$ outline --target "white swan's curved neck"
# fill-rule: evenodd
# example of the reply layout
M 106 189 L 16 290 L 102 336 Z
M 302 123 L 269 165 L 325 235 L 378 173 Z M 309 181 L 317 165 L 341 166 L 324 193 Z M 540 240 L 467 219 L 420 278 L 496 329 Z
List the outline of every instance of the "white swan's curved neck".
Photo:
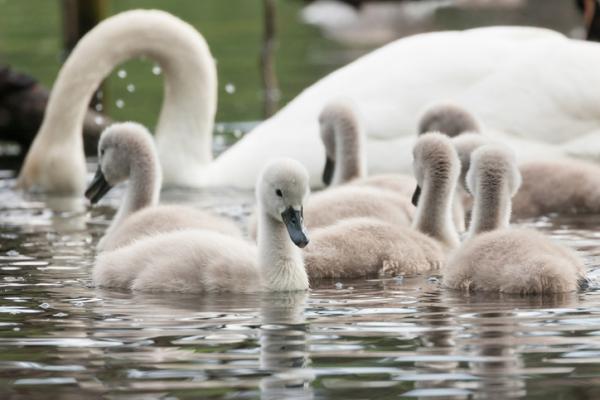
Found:
M 417 212 L 413 224 L 414 228 L 428 235 L 450 247 L 456 247 L 459 243 L 459 238 L 452 217 L 452 209 L 456 190 L 455 190 L 458 177 L 451 179 L 447 177 L 442 177 L 432 174 L 424 180 L 424 186 L 418 203 Z
M 259 266 L 263 275 L 263 281 L 267 290 L 272 291 L 284 291 L 307 290 L 309 287 L 308 279 L 300 249 L 292 243 L 286 228 L 283 223 L 274 219 L 265 212 L 261 210 L 259 205 L 258 215 L 259 217 L 257 231 L 258 235 L 257 239 L 259 258 Z
M 479 233 L 500 229 L 508 228 L 510 223 L 511 210 L 512 204 L 510 191 L 505 183 L 500 185 L 480 185 L 477 189 L 474 202 L 471 221 L 469 228 L 469 238 Z
M 165 86 L 163 105 L 156 129 L 158 149 L 166 177 L 171 177 L 180 172 L 183 165 L 206 164 L 211 161 L 211 135 L 216 106 L 216 72 L 213 59 L 204 39 L 190 26 L 175 17 L 160 11 L 137 10 L 120 14 L 101 23 L 79 42 L 60 71 L 50 96 L 42 126 L 36 140 L 51 146 L 63 143 L 76 143 L 79 151 L 83 152 L 81 138 L 83 121 L 91 96 L 102 80 L 119 64 L 129 59 L 144 56 L 157 62 L 164 72 Z

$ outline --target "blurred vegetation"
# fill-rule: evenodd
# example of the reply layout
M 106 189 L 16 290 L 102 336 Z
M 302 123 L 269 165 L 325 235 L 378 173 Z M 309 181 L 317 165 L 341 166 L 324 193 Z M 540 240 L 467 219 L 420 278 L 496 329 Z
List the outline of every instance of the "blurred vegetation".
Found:
M 204 35 L 218 64 L 219 92 L 218 121 L 242 121 L 262 119 L 262 95 L 259 59 L 263 28 L 263 6 L 261 0 L 172 0 L 114 0 L 109 2 L 109 15 L 135 8 L 158 8 L 172 13 L 190 23 Z M 61 2 L 44 0 L 0 0 L 0 62 L 8 63 L 14 68 L 37 77 L 46 87 L 51 87 L 63 60 Z M 298 94 L 303 88 L 347 61 L 321 56 L 341 47 L 321 37 L 317 29 L 300 23 L 298 14 L 303 3 L 289 0 L 277 0 L 277 32 L 276 68 L 282 96 L 280 104 L 283 105 Z M 162 79 L 153 74 L 153 64 L 148 61 L 134 60 L 115 70 L 108 81 L 107 113 L 118 120 L 137 120 L 151 127 L 155 124 L 162 97 Z M 117 73 L 121 68 L 127 75 L 120 79 Z M 124 104 L 122 108 L 116 107 L 117 103 Z

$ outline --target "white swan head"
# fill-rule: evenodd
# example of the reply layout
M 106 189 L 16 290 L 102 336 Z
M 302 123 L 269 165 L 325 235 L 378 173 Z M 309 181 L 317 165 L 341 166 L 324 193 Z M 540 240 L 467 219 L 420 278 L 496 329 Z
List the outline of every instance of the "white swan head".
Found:
M 513 151 L 507 146 L 496 144 L 489 144 L 480 147 L 473 152 L 471 156 L 470 166 L 466 178 L 467 188 L 472 195 L 476 197 L 479 190 L 484 190 L 487 192 L 505 187 L 510 197 L 515 195 L 521 184 L 522 178 L 516 161 L 516 157 Z
M 95 176 L 85 193 L 92 203 L 99 201 L 112 187 L 132 177 L 139 178 L 142 183 L 152 182 L 154 187 L 160 188 L 161 173 L 153 138 L 147 129 L 138 123 L 128 122 L 114 124 L 104 130 L 101 135 L 98 146 L 98 168 Z
M 419 135 L 429 132 L 441 132 L 451 137 L 454 137 L 466 132 L 481 132 L 481 127 L 474 115 L 473 115 L 463 108 L 453 103 L 440 103 L 428 108 L 424 113 L 419 120 L 418 131 Z
M 349 180 L 366 176 L 366 157 L 364 153 L 364 133 L 358 117 L 355 105 L 349 99 L 338 99 L 327 104 L 319 115 L 320 135 L 325 149 L 326 161 L 322 177 L 323 182 L 326 185 L 343 183 Z
M 256 197 L 261 213 L 285 225 L 293 243 L 299 247 L 304 247 L 309 243 L 308 235 L 303 223 L 303 207 L 310 192 L 309 177 L 305 167 L 297 161 L 290 159 L 276 159 L 269 162 L 261 172 L 256 189 Z

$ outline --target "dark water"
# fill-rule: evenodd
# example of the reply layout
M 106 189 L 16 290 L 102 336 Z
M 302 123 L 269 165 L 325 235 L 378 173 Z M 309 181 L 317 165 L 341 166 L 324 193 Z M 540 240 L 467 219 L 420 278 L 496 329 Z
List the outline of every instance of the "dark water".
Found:
M 600 394 L 600 297 L 597 265 L 600 217 L 549 218 L 527 223 L 580 250 L 586 257 L 593 288 L 583 293 L 538 297 L 484 295 L 468 296 L 440 288 L 437 277 L 339 282 L 329 280 L 315 285 L 309 294 L 216 295 L 202 296 L 130 294 L 92 288 L 89 278 L 95 255 L 94 246 L 119 200 L 118 190 L 105 206 L 83 213 L 57 213 L 10 190 L 12 171 L 2 171 L 0 249 L 0 391 L 5 399 L 72 398 L 149 399 L 236 398 L 292 399 L 445 398 L 598 398 Z M 185 201 L 237 218 L 242 224 L 251 209 L 252 193 L 231 190 L 185 191 L 164 192 L 165 201 Z

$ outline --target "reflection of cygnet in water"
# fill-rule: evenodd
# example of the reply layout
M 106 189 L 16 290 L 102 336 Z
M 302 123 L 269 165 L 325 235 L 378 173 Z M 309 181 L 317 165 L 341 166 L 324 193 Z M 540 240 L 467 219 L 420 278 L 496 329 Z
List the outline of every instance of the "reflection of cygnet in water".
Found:
M 262 322 L 260 330 L 260 369 L 271 374 L 260 381 L 261 399 L 275 400 L 284 399 L 313 399 L 313 393 L 310 383 L 315 379 L 314 374 L 306 368 L 309 363 L 308 343 L 309 327 L 304 316 L 304 312 L 308 296 L 307 292 L 265 293 L 261 299 L 261 314 Z

